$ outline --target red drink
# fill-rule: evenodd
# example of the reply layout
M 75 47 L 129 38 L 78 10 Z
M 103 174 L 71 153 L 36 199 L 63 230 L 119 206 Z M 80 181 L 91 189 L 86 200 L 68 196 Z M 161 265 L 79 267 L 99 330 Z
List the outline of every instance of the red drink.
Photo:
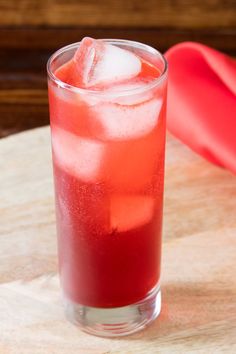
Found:
M 164 73 L 165 63 L 158 52 L 148 52 L 146 46 L 134 49 L 131 42 L 120 41 L 114 42 L 84 39 L 77 52 L 78 44 L 68 48 L 52 58 L 50 64 L 53 75 L 49 81 L 50 112 L 56 200 L 57 224 L 61 283 L 72 319 L 80 324 L 85 322 L 78 313 L 82 309 L 101 308 L 105 311 L 116 308 L 126 308 L 148 299 L 156 318 L 155 303 L 159 289 L 163 192 L 164 166 L 165 125 L 166 78 Z M 116 327 L 112 318 L 113 328 L 108 331 L 104 329 L 97 330 L 87 315 L 87 331 L 93 333 L 107 335 L 131 332 L 139 328 L 138 324 Z M 100 320 L 103 326 L 111 323 L 107 320 Z

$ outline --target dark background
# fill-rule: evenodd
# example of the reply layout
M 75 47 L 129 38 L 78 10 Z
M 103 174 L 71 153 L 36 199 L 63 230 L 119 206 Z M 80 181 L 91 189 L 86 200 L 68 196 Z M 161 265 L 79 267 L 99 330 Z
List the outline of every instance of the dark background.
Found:
M 163 52 L 175 43 L 188 40 L 199 41 L 236 57 L 236 0 L 202 0 L 198 1 L 184 0 L 78 0 L 0 0 L 0 137 L 23 130 L 48 124 L 47 90 L 45 65 L 48 58 L 56 49 L 67 44 L 78 41 L 84 36 L 91 36 L 97 38 L 120 38 L 137 40 L 154 46 Z

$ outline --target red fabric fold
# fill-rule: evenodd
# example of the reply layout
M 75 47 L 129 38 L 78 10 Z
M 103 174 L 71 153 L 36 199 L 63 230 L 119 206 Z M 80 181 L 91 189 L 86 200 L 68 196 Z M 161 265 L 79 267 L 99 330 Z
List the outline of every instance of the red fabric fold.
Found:
M 216 164 L 227 168 L 236 173 L 236 60 L 204 45 L 197 43 L 187 42 L 175 45 L 165 53 L 169 65 L 168 103 L 167 108 L 167 126 L 169 131 L 195 151 L 210 161 Z

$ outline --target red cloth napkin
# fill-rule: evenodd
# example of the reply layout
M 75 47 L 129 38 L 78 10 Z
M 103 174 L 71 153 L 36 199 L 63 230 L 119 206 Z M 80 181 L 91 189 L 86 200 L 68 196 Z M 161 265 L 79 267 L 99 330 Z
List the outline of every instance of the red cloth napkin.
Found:
M 219 52 L 199 43 L 185 42 L 174 46 L 167 51 L 165 55 L 168 61 L 169 65 L 168 103 L 167 108 L 167 126 L 169 131 L 195 151 L 210 161 L 216 164 L 227 168 L 236 173 L 236 61 L 229 57 Z

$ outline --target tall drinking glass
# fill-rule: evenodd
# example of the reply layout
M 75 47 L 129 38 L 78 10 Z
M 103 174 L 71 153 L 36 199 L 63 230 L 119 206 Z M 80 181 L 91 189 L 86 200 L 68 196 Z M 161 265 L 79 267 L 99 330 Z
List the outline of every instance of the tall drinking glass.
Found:
M 60 279 L 64 298 L 66 315 L 69 320 L 78 325 L 85 331 L 99 336 L 117 336 L 132 333 L 142 328 L 159 315 L 161 307 L 160 274 L 164 171 L 167 67 L 164 57 L 156 50 L 146 45 L 134 41 L 106 39 L 102 41 L 132 52 L 159 70 L 160 75 L 149 83 L 138 86 L 127 85 L 122 88 L 108 91 L 77 88 L 59 80 L 55 74 L 56 70 L 70 61 L 81 43 L 76 43 L 65 47 L 54 53 L 48 62 L 48 81 L 56 207 Z

